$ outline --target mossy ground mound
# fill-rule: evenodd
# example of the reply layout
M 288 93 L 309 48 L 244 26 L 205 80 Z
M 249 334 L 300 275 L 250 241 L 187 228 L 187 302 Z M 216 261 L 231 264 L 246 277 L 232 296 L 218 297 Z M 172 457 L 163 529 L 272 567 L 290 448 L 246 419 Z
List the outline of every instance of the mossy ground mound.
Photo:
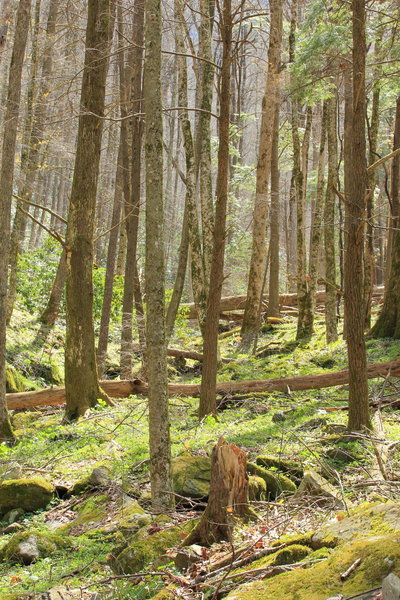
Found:
M 54 486 L 44 479 L 40 477 L 30 479 L 21 479 L 7 480 L 0 483 L 0 515 L 5 513 L 9 510 L 16 508 L 21 508 L 27 511 L 33 511 L 44 508 L 47 506 L 54 495 Z
M 231 600 L 264 600 L 269 597 L 278 600 L 324 600 L 328 597 L 337 594 L 341 594 L 345 597 L 365 591 L 381 585 L 382 578 L 391 572 L 400 573 L 400 533 L 394 533 L 389 535 L 364 539 L 351 543 L 340 545 L 329 558 L 316 565 L 275 576 L 275 578 L 242 585 L 226 596 Z M 347 579 L 341 581 L 340 574 L 345 572 L 359 557 L 362 562 Z

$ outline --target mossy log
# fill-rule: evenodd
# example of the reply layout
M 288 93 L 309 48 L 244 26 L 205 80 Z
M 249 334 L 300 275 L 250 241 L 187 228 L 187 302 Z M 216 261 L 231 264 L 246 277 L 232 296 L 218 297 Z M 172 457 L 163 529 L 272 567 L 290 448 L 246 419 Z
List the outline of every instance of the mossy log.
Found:
M 220 307 L 220 312 L 224 312 L 244 309 L 246 301 L 246 295 L 238 295 L 236 296 L 227 296 L 221 298 Z M 293 293 L 289 294 L 281 294 L 279 297 L 279 303 L 280 307 L 292 307 L 297 306 L 297 293 Z M 184 303 L 179 306 L 186 310 L 186 314 L 189 319 L 197 319 L 197 310 L 194 303 Z M 316 295 L 316 304 L 325 304 L 325 291 L 318 291 Z M 383 297 L 383 287 L 376 287 L 373 293 L 373 298 L 376 299 Z M 263 307 L 267 307 L 268 294 L 263 295 Z M 342 295 L 340 291 L 338 293 L 338 299 Z
M 218 382 L 216 387 L 219 394 L 254 393 L 279 391 L 283 392 L 325 388 L 347 384 L 349 380 L 349 374 L 347 369 L 339 371 L 328 373 L 261 380 L 254 380 Z M 38 391 L 7 394 L 7 402 L 9 410 L 25 409 L 39 406 L 58 405 L 65 403 L 65 387 L 52 387 Z M 111 398 L 125 398 L 131 395 L 148 395 L 148 385 L 142 381 L 137 379 L 132 381 L 126 380 L 107 380 L 99 382 L 102 388 Z M 400 377 L 400 360 L 369 365 L 367 371 L 368 378 L 387 377 Z M 199 397 L 200 393 L 200 384 L 168 384 L 168 393 L 170 397 L 183 396 Z

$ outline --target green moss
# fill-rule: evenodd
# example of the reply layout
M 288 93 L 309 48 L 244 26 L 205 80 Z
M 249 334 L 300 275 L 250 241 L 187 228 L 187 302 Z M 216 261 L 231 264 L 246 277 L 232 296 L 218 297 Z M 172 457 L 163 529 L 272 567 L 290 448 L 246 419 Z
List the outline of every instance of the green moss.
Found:
M 270 545 L 273 547 L 278 546 L 282 544 L 286 544 L 287 546 L 294 545 L 300 545 L 305 546 L 312 547 L 312 538 L 315 532 L 308 532 L 310 533 L 291 534 L 285 535 L 281 537 Z
M 263 600 L 268 597 L 277 600 L 324 600 L 329 596 L 339 593 L 346 597 L 381 585 L 381 580 L 390 572 L 400 573 L 400 535 L 396 533 L 388 536 L 383 536 L 379 538 L 365 539 L 339 546 L 329 558 L 309 568 L 279 575 L 272 579 L 258 582 L 239 587 L 227 596 L 230 600 Z M 363 561 L 343 583 L 338 575 L 348 569 L 359 557 Z
M 165 555 L 166 550 L 179 544 L 182 540 L 193 528 L 199 520 L 195 519 L 180 525 L 167 528 L 157 533 L 150 535 L 147 527 L 143 528 L 130 538 L 128 543 L 117 548 L 112 551 L 110 561 L 110 565 L 115 572 L 120 573 L 134 573 L 139 571 L 150 563 L 157 567 L 170 561 L 170 557 Z
M 39 477 L 28 479 L 16 479 L 3 481 L 0 485 L 0 514 L 3 514 L 9 510 L 15 508 L 21 508 L 27 511 L 32 511 L 47 507 L 54 494 L 54 487 L 44 479 Z
M 258 476 L 254 475 L 249 475 L 249 501 L 260 500 L 265 500 L 267 491 L 267 487 L 266 483 L 264 479 Z
M 284 492 L 293 494 L 297 490 L 296 486 L 289 478 L 282 474 L 270 471 L 252 462 L 247 462 L 247 469 L 250 474 L 260 477 L 265 480 L 268 492 L 273 500 L 275 498 Z
M 0 560 L 7 561 L 13 563 L 21 563 L 19 544 L 29 541 L 29 538 L 35 538 L 36 544 L 39 551 L 39 558 L 50 556 L 60 549 L 65 548 L 69 545 L 69 542 L 60 536 L 50 532 L 43 533 L 43 532 L 26 531 L 24 532 L 15 534 L 9 541 L 0 551 Z
M 329 557 L 332 553 L 332 548 L 327 547 L 323 547 L 318 549 L 308 555 L 308 561 L 324 559 Z
M 174 600 L 176 597 L 175 591 L 177 586 L 171 585 L 159 591 L 156 595 L 152 597 L 152 600 Z
M 209 457 L 195 456 L 187 452 L 172 460 L 172 474 L 174 490 L 178 495 L 194 498 L 201 498 L 208 496 L 211 474 L 211 463 Z
M 34 426 L 38 424 L 38 420 L 42 413 L 38 411 L 24 411 L 22 412 L 18 412 L 13 414 L 12 418 L 12 422 L 13 426 L 16 430 L 23 430 L 29 428 L 30 426 Z
M 255 458 L 257 464 L 267 469 L 274 468 L 282 472 L 287 474 L 290 478 L 293 477 L 297 480 L 302 478 L 303 474 L 303 469 L 300 464 L 292 460 L 266 455 L 261 455 Z
M 6 366 L 6 393 L 13 393 L 25 391 L 25 379 L 15 368 L 11 366 Z

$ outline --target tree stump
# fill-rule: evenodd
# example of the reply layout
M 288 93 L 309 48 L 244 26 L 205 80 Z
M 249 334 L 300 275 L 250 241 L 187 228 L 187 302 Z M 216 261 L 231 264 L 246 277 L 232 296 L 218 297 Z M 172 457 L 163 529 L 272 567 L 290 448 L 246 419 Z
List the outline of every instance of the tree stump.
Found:
M 224 540 L 231 541 L 236 518 L 247 520 L 256 516 L 249 505 L 248 494 L 247 454 L 235 445 L 228 444 L 221 436 L 212 451 L 211 462 L 211 474 L 210 491 L 208 503 L 199 523 L 196 527 L 183 542 L 181 546 L 188 546 L 194 544 L 209 546 L 214 543 Z

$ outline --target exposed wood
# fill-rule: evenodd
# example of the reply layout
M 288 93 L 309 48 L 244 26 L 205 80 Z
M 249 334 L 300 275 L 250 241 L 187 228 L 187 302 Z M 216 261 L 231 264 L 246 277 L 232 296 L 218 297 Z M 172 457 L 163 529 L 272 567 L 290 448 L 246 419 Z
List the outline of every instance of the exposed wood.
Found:
M 247 392 L 267 392 L 280 391 L 285 392 L 324 388 L 348 384 L 349 378 L 348 369 L 329 373 L 260 380 L 217 382 L 217 393 L 222 394 L 231 394 Z M 7 402 L 9 410 L 23 409 L 48 405 L 59 405 L 65 403 L 65 389 L 61 387 L 54 387 L 36 391 L 7 394 Z M 129 381 L 125 380 L 107 380 L 99 382 L 102 388 L 111 398 L 125 398 L 131 395 L 147 395 L 148 385 L 140 380 Z M 369 365 L 367 370 L 368 378 L 387 377 L 400 377 L 400 360 Z M 171 398 L 181 395 L 198 397 L 200 392 L 200 384 L 168 384 L 168 393 Z

